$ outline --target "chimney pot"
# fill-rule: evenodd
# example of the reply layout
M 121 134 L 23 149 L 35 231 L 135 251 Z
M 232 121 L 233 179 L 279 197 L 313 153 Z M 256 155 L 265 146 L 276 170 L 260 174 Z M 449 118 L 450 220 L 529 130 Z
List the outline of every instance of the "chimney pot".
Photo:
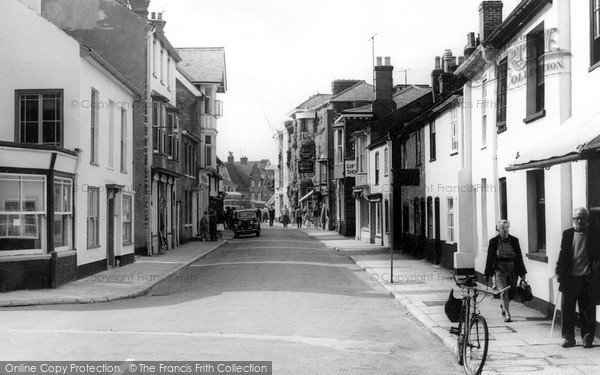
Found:
M 391 64 L 391 58 L 388 56 L 387 55 L 384 59 L 384 65 L 386 66 L 390 66 Z
M 151 12 L 151 18 L 152 20 L 156 19 L 156 13 L 155 12 Z
M 382 64 L 382 58 L 383 57 L 379 56 L 377 57 L 376 58 L 376 66 L 381 66 Z
M 158 12 L 160 13 L 157 13 L 158 20 L 162 20 L 162 12 Z
M 440 56 L 436 56 L 435 59 L 435 70 L 439 70 L 442 69 L 441 61 L 441 57 Z

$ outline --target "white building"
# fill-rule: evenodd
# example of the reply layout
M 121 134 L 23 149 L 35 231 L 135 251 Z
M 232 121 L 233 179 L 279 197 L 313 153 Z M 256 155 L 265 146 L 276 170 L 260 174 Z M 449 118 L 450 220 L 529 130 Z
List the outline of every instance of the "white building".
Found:
M 508 218 L 511 223 L 511 234 L 519 238 L 535 298 L 533 303 L 545 312 L 554 301 L 558 288 L 554 274 L 560 248 L 562 231 L 572 226 L 571 217 L 573 208 L 581 206 L 591 209 L 590 225 L 598 227 L 600 165 L 597 152 L 599 146 L 597 138 L 600 134 L 600 117 L 598 113 L 598 96 L 595 89 L 600 77 L 596 69 L 598 62 L 598 13 L 586 1 L 556 0 L 552 1 L 523 2 L 502 21 L 486 16 L 485 11 L 501 8 L 501 2 L 484 2 L 480 9 L 489 25 L 482 24 L 480 32 L 483 44 L 473 49 L 473 53 L 456 72 L 470 78 L 465 87 L 465 103 L 472 103 L 465 115 L 465 123 L 471 134 L 472 184 L 485 184 L 494 188 L 480 191 L 473 197 L 478 225 L 472 227 L 475 234 L 474 265 L 478 272 L 483 272 L 489 238 L 495 236 L 494 225 L 498 219 Z M 494 102 L 492 111 L 485 101 Z
M 223 114 L 222 102 L 218 98 L 218 94 L 224 94 L 227 90 L 226 68 L 224 47 L 214 48 L 178 48 L 177 51 L 181 57 L 180 70 L 203 96 L 200 108 L 200 142 L 199 172 L 198 177 L 201 183 L 207 187 L 199 192 L 199 213 L 208 210 L 209 205 L 218 205 L 225 193 L 219 189 L 219 184 L 222 179 L 217 170 L 217 138 L 218 134 L 217 121 Z
M 12 73 L 2 75 L 0 81 L 0 105 L 7 121 L 0 129 L 0 268 L 4 276 L 0 288 L 4 291 L 13 289 L 54 287 L 84 276 L 96 270 L 133 262 L 133 153 L 132 108 L 139 95 L 131 84 L 95 52 L 82 45 L 39 15 L 39 6 L 28 7 L 17 0 L 4 2 L 0 28 L 2 35 L 19 35 L 19 44 L 10 38 L 0 38 L 0 47 L 9 58 L 0 60 L 0 71 Z

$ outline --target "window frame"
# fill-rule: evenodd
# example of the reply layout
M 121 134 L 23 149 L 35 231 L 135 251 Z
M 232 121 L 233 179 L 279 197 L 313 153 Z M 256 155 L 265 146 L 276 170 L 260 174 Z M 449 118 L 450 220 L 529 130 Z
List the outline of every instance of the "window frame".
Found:
M 90 99 L 90 164 L 98 166 L 98 151 L 99 123 L 99 92 L 95 88 L 91 88 Z
M 545 53 L 545 39 L 544 22 L 542 22 L 526 35 L 527 65 L 527 73 L 526 116 L 523 122 L 529 123 L 545 116 L 545 73 L 544 69 Z
M 127 115 L 127 111 L 125 108 L 121 108 L 120 113 L 120 173 L 127 173 Z
M 0 205 L 0 238 L 11 238 L 38 241 L 39 247 L 5 250 L 0 250 L 0 255 L 24 255 L 44 253 L 47 249 L 47 234 L 45 229 L 47 224 L 47 179 L 46 175 L 32 174 L 4 173 L 0 173 L 0 181 L 17 181 L 18 185 L 18 191 L 15 198 L 5 199 Z M 18 216 L 20 220 L 28 219 L 24 216 L 31 216 L 36 215 L 35 229 L 37 234 L 37 237 L 24 235 L 14 236 L 9 235 L 9 227 L 15 224 L 9 225 L 12 216 L 12 220 L 17 219 L 13 216 Z M 25 209 L 23 209 L 23 204 L 28 202 L 23 192 L 25 182 L 37 183 L 41 183 L 41 188 L 40 207 L 33 211 Z M 12 210 L 6 209 L 6 203 L 11 203 L 15 201 L 18 201 L 19 210 Z M 2 216 L 7 216 L 6 222 L 2 222 Z M 4 225 L 6 225 L 6 231 L 3 230 Z M 28 226 L 26 221 L 24 226 Z
M 375 185 L 379 185 L 379 180 L 380 166 L 380 162 L 379 158 L 380 154 L 378 150 L 376 153 L 375 151 L 374 162 L 375 166 L 374 170 L 375 174 Z
M 16 143 L 41 144 L 45 144 L 63 147 L 64 143 L 64 93 L 63 89 L 19 89 L 15 91 L 15 127 L 14 138 Z M 53 120 L 54 122 L 58 122 L 59 138 L 58 142 L 48 143 L 43 143 L 43 124 L 44 120 L 43 115 L 43 95 L 58 95 L 59 99 L 58 109 L 59 113 L 58 120 Z M 37 124 L 38 142 L 25 142 L 22 136 L 22 116 L 25 110 L 21 106 L 21 97 L 27 95 L 38 95 L 38 109 Z
M 488 101 L 488 96 L 487 92 L 488 88 L 488 81 L 486 77 L 482 82 L 481 103 L 482 107 L 481 108 L 481 149 L 487 148 L 487 133 L 488 113 L 487 109 Z
M 123 193 L 122 196 L 121 212 L 122 214 L 122 245 L 130 245 L 134 243 L 133 236 L 133 203 L 134 205 L 133 195 Z M 126 209 L 127 205 L 126 202 L 128 202 L 129 207 L 128 216 Z
M 88 206 L 87 207 L 86 232 L 86 244 L 88 249 L 95 248 L 100 246 L 100 191 L 99 187 L 88 186 L 87 202 Z M 94 229 L 90 235 L 90 228 Z
M 507 130 L 507 102 L 508 80 L 508 57 L 503 58 L 498 65 L 497 78 L 497 90 L 496 101 L 497 105 L 496 112 L 496 127 L 497 135 Z
M 451 141 L 451 145 L 450 154 L 453 155 L 457 154 L 459 150 L 459 142 L 458 119 L 458 111 L 457 106 L 452 106 L 450 111 L 451 119 L 451 135 L 450 139 Z
M 455 197 L 447 197 L 447 237 L 448 243 L 455 243 L 455 209 L 454 211 L 455 203 Z
M 54 220 L 52 239 L 54 246 L 53 245 L 55 251 L 67 250 L 72 248 L 73 220 L 73 179 L 60 177 L 53 177 L 54 209 L 54 215 L 53 222 Z M 56 227 L 57 217 L 63 217 L 63 223 L 60 225 L 64 225 L 64 218 L 66 221 L 66 226 L 67 232 L 62 234 L 66 237 L 66 246 L 65 244 L 58 246 L 55 239 L 56 233 Z M 56 193 L 56 188 L 60 185 L 61 195 L 60 193 L 61 198 L 57 200 Z M 64 193 L 68 192 L 66 199 L 65 200 Z M 63 204 L 66 203 L 67 207 Z
M 389 174 L 389 150 L 387 146 L 384 150 L 384 154 L 383 158 L 384 162 L 384 177 L 387 177 Z
M 590 0 L 590 71 L 594 69 L 600 65 L 600 0 Z
M 431 162 L 436 160 L 436 125 L 435 121 L 431 121 L 429 125 L 429 135 L 430 159 L 429 161 Z

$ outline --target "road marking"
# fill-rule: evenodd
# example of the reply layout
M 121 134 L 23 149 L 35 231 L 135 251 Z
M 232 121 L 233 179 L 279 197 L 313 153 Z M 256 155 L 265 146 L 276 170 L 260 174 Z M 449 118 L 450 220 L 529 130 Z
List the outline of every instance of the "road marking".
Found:
M 277 240 L 272 240 L 259 239 L 255 240 L 251 240 L 253 241 L 250 243 L 262 242 L 273 242 L 282 243 L 280 242 L 284 241 L 287 243 L 291 242 L 295 242 L 310 243 L 319 244 L 319 241 L 313 241 L 315 240 L 310 241 L 304 240 L 285 240 L 281 239 Z M 229 243 L 246 243 L 245 241 L 235 240 L 230 240 Z
M 267 249 L 285 249 L 304 250 L 317 250 L 321 251 L 327 248 L 318 248 L 298 247 L 244 247 L 243 250 L 248 249 L 262 249 L 260 250 Z M 238 251 L 241 249 L 238 248 L 234 249 L 225 249 L 223 250 L 234 251 Z
M 193 264 L 189 267 L 207 267 L 211 266 L 232 265 L 260 264 L 292 264 L 305 265 L 324 266 L 328 267 L 349 268 L 355 268 L 355 264 L 351 263 L 343 264 L 334 264 L 314 262 L 285 261 L 271 261 L 255 262 L 252 261 L 248 262 L 225 262 L 221 263 L 201 264 Z
M 160 261 L 142 260 L 137 260 L 135 261 L 141 263 L 145 263 L 164 264 L 187 264 L 187 262 L 182 262 L 164 261 Z
M 289 336 L 235 333 L 197 332 L 155 331 L 114 331 L 98 330 L 94 331 L 82 330 L 31 329 L 22 329 L 0 328 L 0 332 L 25 334 L 24 333 L 46 334 L 105 335 L 119 335 L 130 336 L 134 335 L 172 337 L 189 337 L 219 339 L 246 340 L 277 341 L 302 344 L 314 346 L 353 352 L 364 351 L 385 353 L 389 353 L 389 347 L 398 344 L 395 342 L 377 342 L 353 340 L 347 340 L 331 338 L 324 338 L 300 336 Z

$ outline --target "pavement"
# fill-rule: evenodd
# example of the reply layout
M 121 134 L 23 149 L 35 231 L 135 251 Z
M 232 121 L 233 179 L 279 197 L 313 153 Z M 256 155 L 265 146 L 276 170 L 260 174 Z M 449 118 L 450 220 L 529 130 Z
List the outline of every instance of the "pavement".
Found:
M 478 304 L 478 308 L 487 321 L 490 334 L 490 344 L 483 374 L 600 374 L 600 343 L 597 338 L 592 349 L 583 349 L 580 333 L 576 331 L 577 347 L 566 349 L 561 347 L 562 341 L 560 330 L 560 321 L 556 322 L 551 337 L 552 318 L 545 315 L 516 301 L 510 304 L 512 323 L 505 323 L 501 314 L 500 301 L 489 296 Z M 327 246 L 349 257 L 362 269 L 369 274 L 369 278 L 378 282 L 398 301 L 403 305 L 407 313 L 411 315 L 455 353 L 457 346 L 457 336 L 450 334 L 449 328 L 459 324 L 450 322 L 444 313 L 444 304 L 452 288 L 456 297 L 460 296 L 460 290 L 456 285 L 450 271 L 420 259 L 400 253 L 394 253 L 394 265 L 392 273 L 390 247 L 365 243 L 330 231 L 314 230 L 304 231 L 314 238 L 320 240 Z M 484 284 L 478 287 L 485 289 Z
M 490 333 L 490 346 L 483 374 L 600 374 L 600 342 L 596 340 L 592 349 L 583 349 L 580 339 L 576 347 L 567 349 L 561 348 L 560 325 L 556 324 L 551 337 L 552 319 L 518 302 L 511 303 L 512 323 L 505 323 L 500 313 L 499 300 L 487 297 L 477 305 L 487 321 Z M 394 253 L 394 266 L 391 270 L 389 248 L 365 243 L 329 231 L 301 229 L 306 233 L 336 251 L 348 257 L 369 275 L 370 279 L 378 282 L 426 329 L 436 336 L 451 350 L 456 351 L 456 336 L 449 333 L 449 328 L 453 325 L 444 314 L 444 304 L 452 288 L 459 297 L 460 292 L 453 279 L 450 271 L 423 260 L 399 253 Z M 63 304 L 98 303 L 142 296 L 163 279 L 179 277 L 178 271 L 228 242 L 233 236 L 232 232 L 226 230 L 218 242 L 189 242 L 163 254 L 152 257 L 136 257 L 134 263 L 122 267 L 110 269 L 80 280 L 75 281 L 55 289 L 27 290 L 0 293 L 0 307 Z M 275 227 L 282 227 L 281 223 L 275 223 Z M 580 337 L 577 331 L 576 338 Z
M 0 307 L 9 307 L 43 305 L 100 303 L 142 296 L 162 280 L 169 278 L 185 277 L 185 275 L 179 275 L 178 271 L 227 243 L 233 236 L 233 231 L 225 230 L 222 237 L 215 241 L 192 241 L 170 250 L 163 254 L 149 257 L 136 255 L 134 263 L 110 269 L 72 282 L 53 289 L 22 290 L 0 293 Z

